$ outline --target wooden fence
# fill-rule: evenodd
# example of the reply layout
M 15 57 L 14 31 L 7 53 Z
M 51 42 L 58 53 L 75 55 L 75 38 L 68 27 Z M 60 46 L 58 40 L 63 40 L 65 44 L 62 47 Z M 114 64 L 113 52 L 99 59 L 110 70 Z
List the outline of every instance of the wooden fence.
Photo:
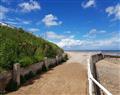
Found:
M 64 58 L 65 60 L 66 54 L 61 55 L 63 56 L 56 56 L 56 58 L 53 58 L 49 59 L 45 58 L 45 60 L 41 62 L 33 64 L 25 68 L 21 68 L 19 63 L 14 64 L 13 69 L 14 70 L 4 72 L 0 74 L 0 93 L 4 93 L 5 91 L 5 89 L 7 85 L 10 81 L 11 80 L 15 81 L 19 87 L 20 83 L 21 85 L 20 81 L 21 75 L 23 77 L 31 72 L 34 74 L 35 74 L 39 71 L 40 72 L 41 71 L 42 73 L 42 69 L 45 67 L 47 70 L 51 67 L 57 66 L 57 65 L 63 61 Z
M 88 70 L 88 75 L 89 89 L 89 95 L 101 95 L 100 90 L 101 90 L 106 94 L 104 95 L 108 94 L 106 95 L 112 95 L 108 90 L 97 81 L 98 79 L 97 80 L 97 75 L 95 63 L 100 60 L 104 58 L 105 57 L 109 57 L 105 55 L 104 55 L 100 53 L 98 54 L 90 55 L 88 59 L 88 65 L 87 63 L 88 67 L 87 66 Z

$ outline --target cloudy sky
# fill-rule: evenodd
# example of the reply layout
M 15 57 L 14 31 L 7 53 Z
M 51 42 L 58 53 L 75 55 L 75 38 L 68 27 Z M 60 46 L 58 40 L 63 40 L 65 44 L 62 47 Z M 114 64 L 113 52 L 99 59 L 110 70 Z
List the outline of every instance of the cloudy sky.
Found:
M 43 37 L 44 38 L 50 41 L 55 43 L 61 47 L 65 49 L 74 50 L 98 50 L 103 49 L 107 50 L 112 49 L 120 49 L 120 31 L 119 27 L 120 23 L 120 5 L 119 0 L 0 0 L 0 22 L 4 22 L 17 27 L 21 27 L 29 32 L 31 32 L 37 36 Z

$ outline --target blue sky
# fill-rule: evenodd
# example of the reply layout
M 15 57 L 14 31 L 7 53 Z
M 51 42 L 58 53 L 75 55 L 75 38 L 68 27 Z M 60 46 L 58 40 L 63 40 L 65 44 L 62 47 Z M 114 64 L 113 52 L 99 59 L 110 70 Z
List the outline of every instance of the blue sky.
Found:
M 5 22 L 12 25 L 17 27 L 21 27 L 29 32 L 33 32 L 32 33 L 37 36 L 40 36 L 50 41 L 55 43 L 61 47 L 65 49 L 74 50 L 103 50 L 120 49 L 120 31 L 119 27 L 120 23 L 120 5 L 119 0 L 1 0 L 0 5 L 0 22 Z

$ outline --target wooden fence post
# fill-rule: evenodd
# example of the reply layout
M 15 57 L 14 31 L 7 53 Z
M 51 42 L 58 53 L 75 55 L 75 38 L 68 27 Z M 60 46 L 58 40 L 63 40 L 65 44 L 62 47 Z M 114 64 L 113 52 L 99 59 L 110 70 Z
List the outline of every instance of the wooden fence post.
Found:
M 49 70 L 48 64 L 47 57 L 44 58 L 44 63 L 47 70 Z
M 59 63 L 58 60 L 58 56 L 56 56 L 56 65 L 60 64 Z
M 13 81 L 15 81 L 19 87 L 20 83 L 20 65 L 21 64 L 17 63 L 13 65 Z

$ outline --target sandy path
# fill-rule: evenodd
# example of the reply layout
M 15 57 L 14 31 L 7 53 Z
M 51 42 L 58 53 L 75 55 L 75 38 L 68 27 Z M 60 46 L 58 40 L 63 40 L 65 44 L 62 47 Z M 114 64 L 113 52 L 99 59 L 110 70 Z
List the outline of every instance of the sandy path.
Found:
M 87 72 L 85 62 L 86 64 L 86 58 L 87 56 L 83 53 L 77 53 L 77 55 L 76 57 L 76 53 L 73 53 L 69 52 L 70 60 L 69 60 L 65 63 L 54 68 L 46 73 L 42 75 L 38 75 L 37 78 L 37 79 L 32 80 L 33 83 L 26 86 L 22 86 L 19 90 L 14 92 L 8 93 L 8 95 L 87 95 Z

